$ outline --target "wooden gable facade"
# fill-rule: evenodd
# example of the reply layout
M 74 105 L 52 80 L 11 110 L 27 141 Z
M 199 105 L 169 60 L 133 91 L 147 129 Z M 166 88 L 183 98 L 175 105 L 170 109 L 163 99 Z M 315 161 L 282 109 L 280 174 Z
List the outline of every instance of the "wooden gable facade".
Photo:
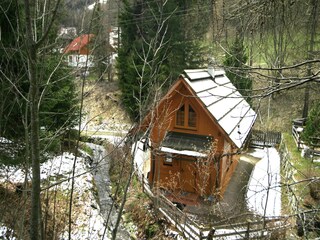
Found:
M 151 168 L 148 175 L 148 179 L 151 186 L 171 192 L 190 193 L 196 196 L 206 197 L 222 196 L 239 160 L 239 150 L 242 146 L 255 120 L 256 115 L 252 109 L 226 77 L 223 71 L 211 73 L 207 70 L 187 70 L 179 78 L 160 102 L 154 111 L 148 115 L 145 125 L 149 127 L 150 138 L 152 150 L 151 163 Z

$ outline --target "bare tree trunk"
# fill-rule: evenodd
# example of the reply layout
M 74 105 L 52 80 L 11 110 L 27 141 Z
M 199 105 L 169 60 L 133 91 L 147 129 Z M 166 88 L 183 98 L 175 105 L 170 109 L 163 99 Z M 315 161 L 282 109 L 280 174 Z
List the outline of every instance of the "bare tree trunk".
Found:
M 32 32 L 33 34 L 30 4 L 29 0 L 25 0 L 25 9 L 26 31 L 26 41 L 28 61 L 28 71 L 30 86 L 29 90 L 30 100 L 30 115 L 31 119 L 30 126 L 31 140 L 30 140 L 32 167 L 32 199 L 31 208 L 30 239 L 34 240 L 41 239 L 40 228 L 40 214 L 41 210 L 40 195 L 40 152 L 39 129 L 39 113 L 38 109 L 39 97 L 39 91 L 37 75 L 37 52 L 36 44 L 33 39 Z
M 25 139 L 25 154 L 26 158 L 24 163 L 25 175 L 23 187 L 24 190 L 28 188 L 28 178 L 30 166 L 30 146 L 29 148 L 30 142 L 29 134 L 28 119 L 29 111 L 28 103 L 25 108 L 24 119 L 23 123 L 24 127 Z M 25 224 L 26 203 L 27 199 L 27 192 L 25 191 L 23 191 L 23 204 L 24 206 L 23 213 L 20 220 L 20 225 L 18 233 L 18 239 L 23 239 Z
M 134 165 L 134 154 L 131 158 L 130 170 L 130 174 L 128 179 L 124 190 L 124 194 L 122 198 L 122 201 L 120 206 L 119 211 L 117 218 L 116 223 L 112 232 L 112 240 L 115 240 L 117 235 L 117 230 L 118 230 L 121 218 L 125 203 L 126 203 L 128 191 L 131 183 L 132 178 L 134 173 L 133 169 Z M 135 150 L 134 153 L 135 155 Z
M 31 122 L 31 140 L 30 140 L 32 167 L 32 206 L 31 229 L 31 239 L 39 239 L 40 223 L 40 214 L 41 210 L 40 199 L 40 151 L 39 128 L 39 113 L 38 108 L 39 90 L 37 78 L 36 73 L 36 61 L 37 61 L 35 48 L 32 46 L 30 49 L 30 55 L 29 62 L 30 68 L 29 72 L 30 76 L 30 94 L 31 100 L 30 104 Z
M 60 0 L 57 0 L 52 12 L 49 15 L 49 10 L 44 8 L 42 14 L 39 13 L 40 9 L 34 8 L 35 2 L 28 0 L 24 0 L 24 14 L 25 38 L 28 67 L 29 91 L 30 123 L 30 143 L 31 155 L 32 177 L 31 215 L 30 218 L 30 239 L 35 240 L 42 239 L 41 216 L 41 206 L 40 193 L 41 189 L 40 182 L 40 127 L 39 120 L 40 92 L 39 88 L 40 84 L 37 69 L 38 59 L 37 52 L 41 44 L 48 38 L 49 32 L 52 26 L 56 16 Z M 35 15 L 43 16 L 41 18 L 47 17 L 49 20 L 40 38 L 37 37 L 37 28 L 34 21 Z M 51 19 L 46 16 L 51 15 Z
M 313 60 L 314 58 L 314 52 L 315 39 L 317 23 L 318 4 L 318 0 L 312 0 L 310 1 L 311 3 L 310 4 L 312 8 L 309 20 L 309 25 L 308 29 L 310 29 L 309 37 L 310 37 L 309 43 L 308 56 L 308 60 Z M 308 82 L 305 87 L 304 102 L 303 112 L 302 117 L 305 118 L 308 116 L 309 108 L 309 99 L 310 85 Z M 311 77 L 312 73 L 311 64 L 309 64 L 308 67 L 307 73 L 307 77 Z
M 40 200 L 40 151 L 39 128 L 39 114 L 38 107 L 39 91 L 37 78 L 36 67 L 37 58 L 36 57 L 36 50 L 32 43 L 30 46 L 28 63 L 29 65 L 30 97 L 30 106 L 31 124 L 30 122 L 31 130 L 31 140 L 30 140 L 32 167 L 32 203 L 31 232 L 31 239 L 39 239 L 40 221 L 40 213 L 41 209 Z

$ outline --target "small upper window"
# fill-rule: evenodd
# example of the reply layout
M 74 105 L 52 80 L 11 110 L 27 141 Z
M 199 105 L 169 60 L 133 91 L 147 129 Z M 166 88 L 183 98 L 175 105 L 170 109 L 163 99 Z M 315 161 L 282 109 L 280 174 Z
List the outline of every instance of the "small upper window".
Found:
M 193 108 L 189 105 L 188 118 L 188 126 L 191 127 L 195 128 L 196 126 L 196 113 Z
M 177 110 L 176 115 L 176 125 L 177 127 L 192 128 L 196 128 L 197 124 L 197 116 L 196 112 L 193 107 L 189 104 L 184 104 Z
M 185 124 L 184 125 L 185 121 L 184 122 L 185 114 L 185 105 L 182 105 L 178 110 L 176 114 L 176 125 L 180 126 L 184 126 Z

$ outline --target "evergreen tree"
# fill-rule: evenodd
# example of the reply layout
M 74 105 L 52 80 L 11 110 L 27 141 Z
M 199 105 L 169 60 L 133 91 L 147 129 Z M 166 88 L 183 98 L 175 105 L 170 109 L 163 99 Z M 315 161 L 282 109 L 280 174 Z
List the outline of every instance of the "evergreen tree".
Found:
M 319 144 L 320 142 L 320 102 L 317 102 L 310 111 L 307 119 L 305 128 L 304 129 L 302 137 L 304 141 L 305 141 L 309 144 Z
M 91 31 L 94 35 L 94 39 L 92 39 L 91 47 L 93 50 L 94 59 L 95 65 L 94 69 L 96 70 L 98 77 L 99 80 L 104 80 L 104 75 L 108 66 L 109 62 L 108 59 L 109 55 L 108 51 L 110 51 L 109 46 L 109 41 L 107 41 L 108 36 L 107 32 L 109 31 L 108 26 L 103 25 L 103 13 L 101 3 L 96 3 L 92 13 L 91 27 Z M 105 27 L 100 27 L 103 26 Z
M 121 45 L 118 55 L 118 62 L 117 66 L 119 75 L 120 86 L 122 91 L 122 101 L 132 118 L 141 117 L 141 104 L 146 111 L 148 105 L 152 102 L 151 100 L 156 88 L 160 86 L 168 87 L 182 73 L 183 69 L 190 68 L 197 68 L 201 66 L 204 60 L 203 58 L 204 54 L 200 44 L 200 40 L 206 30 L 206 26 L 199 28 L 193 28 L 194 21 L 190 21 L 190 16 L 199 14 L 200 9 L 194 9 L 194 3 L 187 1 L 168 1 L 164 6 L 157 1 L 148 0 L 143 2 L 137 1 L 133 4 L 125 1 L 125 6 L 120 18 L 121 36 Z
M 45 80 L 51 77 L 51 81 L 47 84 L 45 83 L 41 89 L 44 92 L 40 107 L 40 126 L 44 127 L 48 131 L 54 132 L 59 135 L 70 129 L 76 125 L 79 118 L 79 108 L 78 104 L 79 100 L 76 93 L 75 86 L 74 77 L 71 71 L 60 63 L 60 56 L 56 55 L 52 55 L 50 56 L 46 56 L 46 63 L 43 76 Z
M 22 118 L 26 104 L 26 98 L 29 86 L 26 77 L 26 68 L 24 60 L 25 55 L 19 51 L 22 44 L 19 32 L 14 32 L 17 27 L 17 19 L 19 19 L 19 9 L 17 6 L 15 1 L 5 0 L 1 3 L 0 16 L 0 33 L 1 37 L 0 46 L 0 119 L 0 137 L 5 137 L 12 139 L 18 136 L 23 136 L 24 132 L 24 128 L 22 122 L 18 120 Z
M 16 31 L 17 27 L 17 20 L 21 14 L 14 1 L 6 0 L 1 5 L 3 9 L 7 10 L 0 15 L 0 31 L 5 30 L 5 34 L 1 34 L 0 51 L 0 137 L 5 137 L 12 140 L 19 141 L 24 141 L 25 133 L 25 127 L 30 121 L 30 115 L 28 112 L 28 94 L 30 86 L 28 79 L 28 67 L 26 64 L 26 54 L 22 40 L 21 33 Z M 63 65 L 59 54 L 53 53 L 51 49 L 47 49 L 37 67 L 39 82 L 39 88 L 42 93 L 39 107 L 40 111 L 40 126 L 49 131 L 54 131 L 59 130 L 61 134 L 63 131 L 72 127 L 78 118 L 77 114 L 77 102 L 74 79 L 71 74 Z M 54 42 L 56 34 L 50 33 L 49 38 Z
M 60 56 L 53 55 L 45 59 L 46 64 L 42 63 L 38 66 L 42 81 L 40 90 L 43 91 L 40 107 L 40 126 L 47 131 L 59 131 L 61 135 L 65 130 L 72 128 L 76 123 L 78 119 L 78 100 L 75 88 L 74 77 L 68 69 L 59 64 Z M 29 84 L 26 78 L 27 74 L 24 68 L 18 70 L 17 65 L 23 66 L 23 62 L 16 55 L 11 59 L 6 59 L 6 70 L 0 79 L 1 88 L 0 92 L 1 106 L 0 129 L 0 136 L 18 140 L 24 137 L 24 122 L 29 122 L 29 115 L 24 113 L 27 106 L 27 101 Z
M 242 38 L 237 36 L 230 50 L 227 54 L 225 59 L 224 64 L 227 68 L 226 74 L 231 81 L 242 95 L 247 99 L 249 103 L 251 102 L 250 95 L 250 93 L 252 89 L 252 80 L 248 77 L 246 76 L 246 72 L 244 71 L 244 67 L 248 59 L 243 43 L 243 39 Z

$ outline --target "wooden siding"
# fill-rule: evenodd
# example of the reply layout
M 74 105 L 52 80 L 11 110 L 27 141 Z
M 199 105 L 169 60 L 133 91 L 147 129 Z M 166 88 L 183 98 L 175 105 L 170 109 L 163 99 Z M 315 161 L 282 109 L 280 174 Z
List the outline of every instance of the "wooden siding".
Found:
M 230 149 L 235 153 L 237 149 L 228 136 L 207 111 L 201 102 L 194 95 L 194 94 L 180 78 L 173 91 L 168 94 L 161 102 L 152 115 L 148 115 L 148 120 L 145 126 L 151 126 L 150 137 L 153 148 L 152 167 L 149 176 L 149 180 L 152 186 L 167 188 L 175 188 L 182 191 L 191 192 L 195 192 L 202 196 L 205 195 L 211 195 L 215 193 L 217 186 L 223 193 L 239 159 L 239 155 L 230 155 L 217 160 L 211 160 L 207 169 L 210 173 L 205 183 L 203 173 L 204 169 L 196 165 L 207 160 L 201 158 L 197 163 L 196 158 L 174 155 L 172 164 L 166 164 L 164 160 L 166 155 L 159 153 L 158 149 L 167 132 L 170 131 L 210 136 L 216 141 L 216 156 L 221 156 L 224 152 L 224 147 L 226 144 L 230 145 Z M 186 128 L 176 125 L 175 112 L 184 104 L 191 105 L 196 114 L 196 128 Z M 219 168 L 218 172 L 215 168 Z
M 159 155 L 155 157 L 156 161 L 155 162 L 156 167 L 154 177 L 154 186 L 170 191 L 182 191 L 192 193 L 196 193 L 201 196 L 206 195 L 210 195 L 214 194 L 215 190 L 216 172 L 213 163 L 209 164 L 202 164 L 201 158 L 198 160 L 192 157 L 182 156 L 174 156 L 173 158 L 172 165 L 165 162 L 166 155 L 160 152 Z

